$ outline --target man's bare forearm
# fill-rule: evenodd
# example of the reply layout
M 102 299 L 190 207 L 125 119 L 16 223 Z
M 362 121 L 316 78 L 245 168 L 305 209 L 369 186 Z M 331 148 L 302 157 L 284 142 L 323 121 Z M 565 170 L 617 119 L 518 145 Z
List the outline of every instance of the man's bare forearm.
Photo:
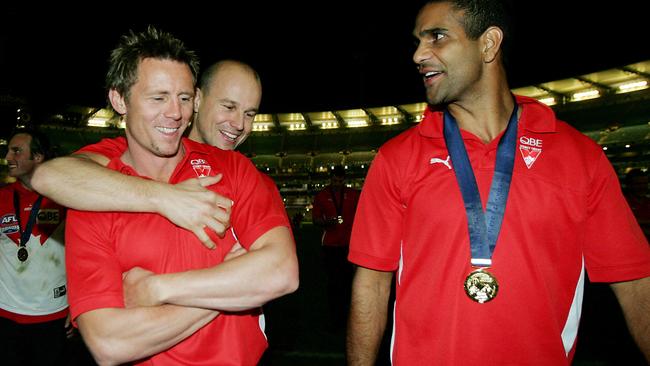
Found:
M 215 311 L 195 308 L 187 308 L 170 305 L 165 305 L 154 307 L 140 307 L 127 309 L 119 308 L 109 308 L 94 310 L 81 315 L 77 319 L 80 331 L 95 360 L 101 365 L 116 365 L 137 360 L 157 354 L 175 345 L 191 335 L 214 319 L 219 313 Z
M 392 272 L 382 272 L 358 267 L 355 274 L 352 287 L 352 295 L 347 336 L 347 360 L 349 366 L 371 366 L 375 363 L 383 335 L 386 328 L 388 305 L 392 280 Z
M 56 158 L 41 164 L 34 173 L 31 183 L 35 190 L 47 197 L 67 207 L 80 210 L 99 211 L 157 212 L 157 207 L 154 200 L 161 194 L 158 190 L 162 184 L 135 177 L 125 175 L 113 170 L 105 168 L 97 159 L 108 163 L 107 159 L 93 153 L 92 158 L 88 155 L 75 155 Z
M 122 174 L 103 166 L 109 162 L 105 157 L 95 154 L 78 154 L 50 160 L 40 165 L 34 173 L 31 183 L 35 190 L 47 197 L 67 207 L 79 210 L 92 211 L 153 212 L 164 216 L 177 225 L 191 231 L 208 247 L 213 248 L 214 244 L 204 230 L 207 226 L 221 236 L 230 225 L 230 211 L 232 204 L 231 200 L 205 188 L 221 181 L 221 175 L 188 180 L 174 185 Z
M 624 314 L 629 330 L 647 361 L 650 365 L 650 277 L 646 277 L 638 280 L 616 283 L 612 284 L 611 286 L 618 299 Z
M 296 290 L 298 283 L 298 265 L 295 250 L 295 244 L 292 239 L 288 227 L 276 227 L 261 236 L 251 247 L 249 252 L 211 268 L 184 272 L 152 276 L 151 281 L 141 293 L 149 292 L 153 293 L 154 302 L 158 302 L 187 306 L 208 308 L 226 311 L 239 311 L 261 306 L 271 300 Z

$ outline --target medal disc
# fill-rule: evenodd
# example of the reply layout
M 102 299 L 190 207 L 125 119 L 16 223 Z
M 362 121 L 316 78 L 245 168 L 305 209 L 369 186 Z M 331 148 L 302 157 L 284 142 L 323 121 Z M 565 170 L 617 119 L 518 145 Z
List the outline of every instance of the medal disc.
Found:
M 338 216 L 337 218 L 338 224 L 342 224 L 344 221 L 343 222 L 343 218 L 342 216 Z
M 498 292 L 499 285 L 495 277 L 489 272 L 481 268 L 470 273 L 465 279 L 464 286 L 465 291 L 469 298 L 479 303 L 484 303 L 490 301 L 495 298 Z
M 22 262 L 26 261 L 28 257 L 28 252 L 26 248 L 24 247 L 20 247 L 17 253 L 17 258 Z

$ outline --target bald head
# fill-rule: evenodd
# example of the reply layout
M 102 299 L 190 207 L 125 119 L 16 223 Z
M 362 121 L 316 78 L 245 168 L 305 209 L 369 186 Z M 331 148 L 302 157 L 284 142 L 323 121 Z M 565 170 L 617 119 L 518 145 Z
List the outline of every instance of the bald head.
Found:
M 260 78 L 256 71 L 249 65 L 235 60 L 225 60 L 216 63 L 206 69 L 199 81 L 199 91 L 197 95 L 195 109 L 196 113 L 195 122 L 189 137 L 194 140 L 212 145 L 225 150 L 233 149 L 242 143 L 251 132 L 253 120 L 259 109 L 262 91 Z

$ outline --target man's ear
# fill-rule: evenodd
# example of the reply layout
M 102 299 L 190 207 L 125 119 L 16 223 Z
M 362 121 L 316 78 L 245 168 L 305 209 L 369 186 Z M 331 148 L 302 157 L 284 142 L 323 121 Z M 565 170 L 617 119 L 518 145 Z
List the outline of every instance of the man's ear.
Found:
M 196 113 L 198 112 L 202 97 L 202 93 L 200 88 L 197 87 L 195 90 L 196 91 L 194 101 L 194 112 Z
M 110 89 L 109 94 L 109 99 L 114 110 L 120 114 L 121 115 L 127 114 L 126 113 L 126 103 L 123 96 L 115 89 Z
M 37 163 L 42 163 L 44 160 L 44 155 L 39 153 L 34 153 L 33 156 L 33 161 Z
M 492 26 L 487 29 L 481 36 L 481 42 L 483 57 L 483 61 L 487 63 L 493 62 L 496 58 L 500 51 L 503 40 L 503 31 L 498 27 Z

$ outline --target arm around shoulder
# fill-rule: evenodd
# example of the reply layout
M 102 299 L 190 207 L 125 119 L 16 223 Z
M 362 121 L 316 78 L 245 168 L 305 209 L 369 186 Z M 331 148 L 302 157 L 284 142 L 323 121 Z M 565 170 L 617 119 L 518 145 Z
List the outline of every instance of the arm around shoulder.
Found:
M 143 179 L 123 175 L 116 171 L 106 168 L 109 159 L 100 154 L 92 153 L 80 153 L 49 160 L 38 166 L 33 175 L 31 183 L 35 190 L 45 196 L 67 207 L 80 210 L 95 211 L 136 211 L 130 208 L 139 206 L 138 211 L 151 212 L 148 201 L 141 198 L 137 200 L 139 195 L 136 184 Z
M 208 247 L 215 247 L 203 229 L 207 226 L 214 230 L 217 234 L 222 235 L 229 225 L 231 200 L 205 188 L 219 182 L 222 175 L 189 180 L 173 185 L 123 174 L 105 167 L 109 162 L 108 158 L 96 153 L 82 153 L 53 159 L 42 164 L 35 170 L 31 183 L 36 191 L 64 206 L 78 210 L 95 211 L 152 212 L 163 215 L 179 226 L 191 231 Z

